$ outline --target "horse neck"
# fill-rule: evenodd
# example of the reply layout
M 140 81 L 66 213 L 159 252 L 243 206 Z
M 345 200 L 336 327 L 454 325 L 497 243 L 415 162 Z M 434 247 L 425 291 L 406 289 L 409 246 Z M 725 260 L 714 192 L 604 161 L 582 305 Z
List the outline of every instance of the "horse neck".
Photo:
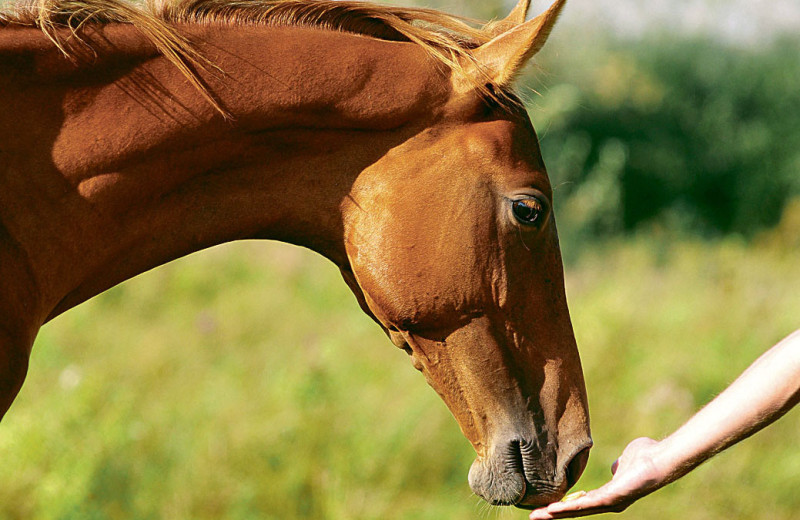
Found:
M 0 116 L 0 190 L 0 222 L 12 238 L 3 245 L 7 257 L 22 258 L 40 297 L 40 314 L 48 319 L 122 281 L 175 258 L 223 242 L 245 238 L 273 238 L 309 247 L 346 267 L 340 206 L 356 176 L 390 149 L 425 127 L 448 92 L 447 77 L 413 44 L 381 41 L 361 36 L 303 28 L 226 27 L 182 27 L 200 42 L 199 49 L 214 65 L 198 71 L 214 98 L 234 117 L 227 122 L 190 82 L 128 25 L 108 25 L 90 38 L 97 56 L 89 65 L 75 66 L 64 61 L 31 30 L 16 30 L 14 48 L 26 51 L 14 54 L 0 28 L 0 68 L 10 72 L 0 86 L 12 106 Z

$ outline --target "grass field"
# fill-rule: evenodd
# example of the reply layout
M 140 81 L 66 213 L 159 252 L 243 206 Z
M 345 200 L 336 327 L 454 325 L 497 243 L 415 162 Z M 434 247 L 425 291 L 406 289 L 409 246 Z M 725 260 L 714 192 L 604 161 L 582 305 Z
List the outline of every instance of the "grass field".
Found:
M 239 243 L 208 251 L 158 269 L 114 289 L 46 325 L 37 342 L 27 385 L 0 427 L 0 519 L 377 519 L 526 518 L 521 510 L 489 508 L 469 492 L 465 476 L 474 454 L 447 410 L 406 359 L 360 311 L 332 265 L 310 253 L 277 243 Z M 733 240 L 714 244 L 675 239 L 657 232 L 588 249 L 567 270 L 568 294 L 587 379 L 596 447 L 578 488 L 589 489 L 606 481 L 610 464 L 632 437 L 666 435 L 735 377 L 757 354 L 800 325 L 800 271 L 797 267 L 799 225 L 789 217 L 784 227 L 748 245 Z M 790 519 L 800 512 L 800 448 L 797 444 L 800 415 L 795 411 L 767 430 L 713 460 L 683 480 L 640 502 L 616 519 Z

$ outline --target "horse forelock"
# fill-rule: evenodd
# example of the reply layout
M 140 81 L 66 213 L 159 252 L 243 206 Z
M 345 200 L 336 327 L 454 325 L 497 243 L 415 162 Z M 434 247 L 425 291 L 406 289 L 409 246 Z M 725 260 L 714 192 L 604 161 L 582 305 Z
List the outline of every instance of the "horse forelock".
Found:
M 468 76 L 463 65 L 474 60 L 471 51 L 492 38 L 492 24 L 476 27 L 470 20 L 431 9 L 394 7 L 356 1 L 322 0 L 149 0 L 135 3 L 124 0 L 18 0 L 0 9 L 0 27 L 18 25 L 37 27 L 70 59 L 74 59 L 74 46 L 66 43 L 60 32 L 67 29 L 81 43 L 80 32 L 83 26 L 124 23 L 133 25 L 177 67 L 219 111 L 225 114 L 188 65 L 206 69 L 214 67 L 195 51 L 190 42 L 180 31 L 179 24 L 240 24 L 274 26 L 300 26 L 353 33 L 385 40 L 412 42 L 420 46 L 433 58 L 453 73 Z M 477 81 L 474 88 L 488 97 L 497 98 L 498 91 L 488 88 L 485 82 Z

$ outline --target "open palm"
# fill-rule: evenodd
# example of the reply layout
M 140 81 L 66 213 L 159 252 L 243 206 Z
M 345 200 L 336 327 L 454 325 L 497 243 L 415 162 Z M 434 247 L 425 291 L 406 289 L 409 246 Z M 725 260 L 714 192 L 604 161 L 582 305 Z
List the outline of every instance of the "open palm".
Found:
M 531 512 L 530 520 L 545 520 L 586 516 L 601 513 L 622 511 L 635 501 L 665 485 L 668 481 L 668 474 L 659 468 L 654 458 L 659 442 L 649 438 L 638 438 L 628 444 L 622 454 L 612 466 L 613 479 L 603 486 L 587 493 L 579 498 L 565 502 L 557 502 Z

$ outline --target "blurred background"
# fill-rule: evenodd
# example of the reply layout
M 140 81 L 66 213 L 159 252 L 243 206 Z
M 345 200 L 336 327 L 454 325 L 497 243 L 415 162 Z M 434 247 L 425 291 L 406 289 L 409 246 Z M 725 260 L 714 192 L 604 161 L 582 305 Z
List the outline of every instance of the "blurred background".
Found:
M 115 288 L 44 327 L 35 347 L 28 382 L 0 428 L 0 519 L 360 519 L 527 518 L 523 511 L 488 507 L 469 491 L 466 475 L 474 454 L 447 410 L 406 358 L 360 310 L 333 266 L 309 252 L 281 244 L 247 242 L 216 248 L 158 269 Z M 571 311 L 585 370 L 596 446 L 577 489 L 589 489 L 605 483 L 612 462 L 633 437 L 667 435 L 728 384 L 764 350 L 800 325 L 800 5 L 794 0 L 570 1 L 555 33 L 519 86 L 539 134 L 554 187 Z M 625 519 L 790 519 L 799 516 L 800 413 L 796 410 L 771 427 L 615 517 Z M 430 1 L 426 5 L 482 19 L 503 16 L 512 6 L 505 2 Z

